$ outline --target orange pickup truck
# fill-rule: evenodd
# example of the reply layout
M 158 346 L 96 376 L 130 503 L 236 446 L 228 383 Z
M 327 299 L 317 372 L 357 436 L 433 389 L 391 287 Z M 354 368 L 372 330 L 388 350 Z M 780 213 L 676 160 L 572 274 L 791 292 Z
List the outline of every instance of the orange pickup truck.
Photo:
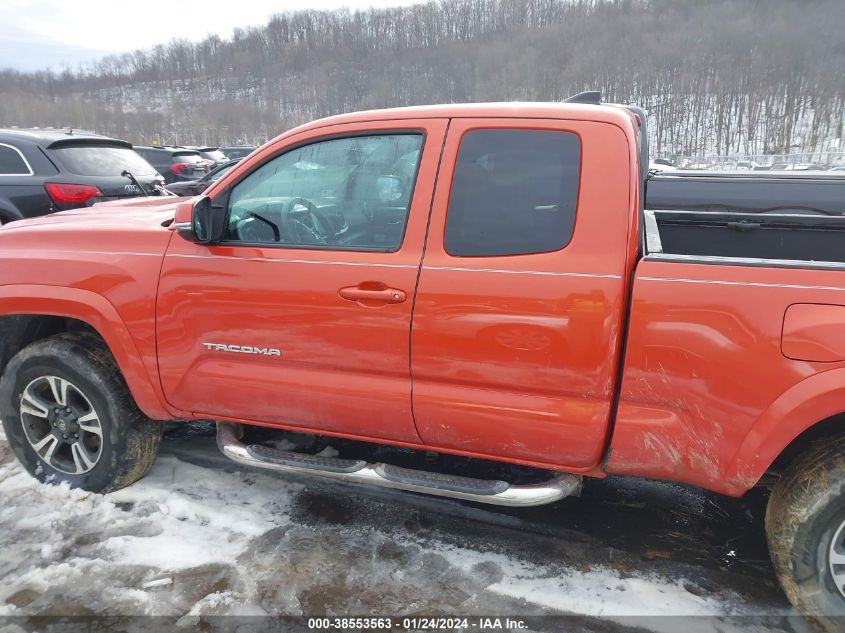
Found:
M 8 440 L 24 467 L 39 478 L 106 493 L 134 482 L 152 466 L 165 420 L 214 419 L 222 452 L 241 464 L 495 504 L 534 506 L 577 493 L 584 478 L 618 474 L 678 481 L 739 497 L 762 479 L 775 482 L 765 523 L 774 563 L 787 594 L 800 609 L 831 621 L 845 610 L 845 218 L 819 204 L 841 182 L 819 180 L 805 202 L 753 204 L 740 192 L 730 201 L 649 205 L 650 187 L 664 203 L 675 186 L 700 187 L 706 176 L 650 175 L 644 113 L 638 109 L 602 103 L 589 93 L 565 103 L 443 105 L 356 113 L 320 120 L 289 131 L 253 152 L 200 197 L 115 202 L 8 224 L 0 229 L 0 413 Z M 273 448 L 247 439 L 259 426 L 409 449 L 428 456 L 417 466 Z M 506 463 L 517 478 L 467 476 L 469 463 Z

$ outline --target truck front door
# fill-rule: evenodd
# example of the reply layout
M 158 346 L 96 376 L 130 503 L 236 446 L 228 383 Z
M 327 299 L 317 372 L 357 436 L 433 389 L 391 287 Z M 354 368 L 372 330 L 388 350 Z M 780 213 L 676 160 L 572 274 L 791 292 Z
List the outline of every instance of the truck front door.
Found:
M 506 457 L 526 463 L 587 469 L 597 465 L 605 443 L 622 335 L 628 224 L 631 213 L 630 153 L 626 134 L 614 125 L 587 121 L 454 119 L 446 140 L 416 301 L 412 331 L 413 408 L 419 433 L 426 444 L 474 453 Z
M 317 432 L 321 430 L 407 441 L 419 441 L 410 411 L 409 335 L 413 300 L 438 160 L 446 127 L 444 119 L 329 126 L 288 139 L 252 169 L 236 171 L 214 191 L 213 202 L 227 208 L 223 242 L 209 247 L 174 238 L 164 260 L 157 309 L 157 340 L 161 379 L 167 399 L 175 407 L 209 417 L 286 424 Z

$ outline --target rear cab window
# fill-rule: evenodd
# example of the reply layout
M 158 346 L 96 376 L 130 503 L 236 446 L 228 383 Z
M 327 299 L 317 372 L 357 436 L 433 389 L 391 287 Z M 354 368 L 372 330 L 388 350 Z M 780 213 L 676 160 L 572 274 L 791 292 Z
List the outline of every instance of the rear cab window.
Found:
M 136 176 L 145 175 L 153 175 L 157 172 L 148 162 L 132 149 L 123 146 L 99 144 L 64 145 L 49 149 L 50 154 L 70 173 L 82 176 L 120 176 L 122 171 L 127 170 Z
M 449 256 L 461 257 L 505 256 L 553 252 L 564 248 L 572 238 L 579 187 L 581 146 L 578 135 L 569 131 L 517 129 L 483 129 L 468 131 L 461 140 L 453 178 L 447 212 L 444 245 Z

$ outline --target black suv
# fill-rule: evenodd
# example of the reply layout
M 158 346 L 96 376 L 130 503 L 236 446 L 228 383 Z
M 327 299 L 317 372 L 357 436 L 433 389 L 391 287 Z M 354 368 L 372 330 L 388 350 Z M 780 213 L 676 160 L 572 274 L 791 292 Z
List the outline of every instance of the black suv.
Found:
M 66 130 L 50 130 L 0 129 L 0 223 L 48 214 L 54 211 L 90 206 L 97 202 L 146 195 L 165 195 L 162 178 L 151 165 L 134 152 L 130 143 L 103 136 Z
M 166 184 L 199 179 L 209 171 L 208 163 L 200 155 L 198 151 L 175 146 L 135 146 L 135 151 L 146 160 L 162 174 Z

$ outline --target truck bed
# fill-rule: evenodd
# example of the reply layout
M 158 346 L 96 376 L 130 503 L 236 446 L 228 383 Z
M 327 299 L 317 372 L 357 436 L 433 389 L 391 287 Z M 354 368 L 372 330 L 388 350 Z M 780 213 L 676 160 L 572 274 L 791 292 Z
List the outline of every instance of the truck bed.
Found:
M 652 175 L 647 184 L 645 220 L 647 255 L 652 258 L 691 261 L 733 263 L 829 267 L 840 267 L 845 261 L 845 177 L 821 174 L 729 174 L 690 172 Z
M 676 171 L 654 174 L 647 180 L 645 208 L 653 210 L 670 210 L 757 213 L 772 213 L 845 216 L 845 176 L 820 172 L 795 173 L 737 172 L 727 173 L 692 171 Z
M 648 256 L 657 258 L 714 260 L 735 259 L 746 263 L 795 264 L 808 263 L 820 265 L 845 263 L 845 216 L 774 214 L 646 210 L 645 215 Z

